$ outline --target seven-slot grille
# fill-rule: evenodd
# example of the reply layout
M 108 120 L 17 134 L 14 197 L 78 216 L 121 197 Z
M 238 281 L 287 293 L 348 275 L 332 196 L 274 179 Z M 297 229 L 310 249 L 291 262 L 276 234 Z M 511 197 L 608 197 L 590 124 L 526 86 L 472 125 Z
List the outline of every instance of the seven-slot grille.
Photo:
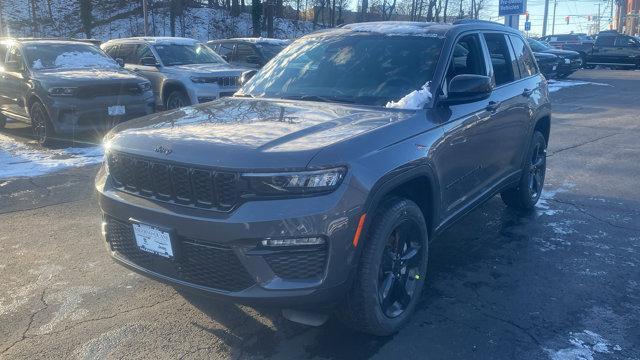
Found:
M 203 82 L 208 83 L 216 83 L 220 86 L 224 87 L 233 86 L 238 86 L 239 84 L 239 77 L 237 76 L 222 76 L 220 77 L 210 77 L 203 79 Z
M 216 171 L 151 160 L 135 156 L 112 152 L 108 157 L 108 165 L 110 174 L 116 185 L 121 190 L 141 196 L 178 204 L 227 211 L 235 205 L 238 199 L 238 173 Z
M 156 273 L 194 284 L 227 291 L 238 291 L 248 288 L 255 283 L 231 248 L 221 244 L 205 243 L 177 236 L 174 246 L 178 247 L 175 260 L 171 260 L 143 251 L 137 246 L 131 224 L 108 217 L 106 221 L 106 238 L 112 251 L 128 261 Z

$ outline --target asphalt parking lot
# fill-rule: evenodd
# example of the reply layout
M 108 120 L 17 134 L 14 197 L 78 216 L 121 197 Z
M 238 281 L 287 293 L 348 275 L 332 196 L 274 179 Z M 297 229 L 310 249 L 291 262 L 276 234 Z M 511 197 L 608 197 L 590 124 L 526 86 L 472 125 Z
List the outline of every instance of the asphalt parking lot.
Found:
M 419 310 L 409 325 L 393 337 L 377 338 L 350 331 L 334 320 L 316 329 L 288 322 L 275 309 L 257 309 L 198 298 L 133 273 L 110 260 L 100 237 L 100 216 L 91 185 L 97 166 L 76 167 L 38 177 L 0 180 L 0 358 L 186 358 L 363 359 L 367 358 L 472 359 L 640 359 L 640 72 L 636 71 L 586 70 L 574 74 L 570 79 L 596 83 L 567 87 L 553 93 L 554 113 L 549 150 L 546 190 L 535 214 L 519 215 L 507 210 L 498 197 L 472 212 L 431 246 L 427 283 Z M 11 129 L 3 134 L 28 142 L 26 129 Z

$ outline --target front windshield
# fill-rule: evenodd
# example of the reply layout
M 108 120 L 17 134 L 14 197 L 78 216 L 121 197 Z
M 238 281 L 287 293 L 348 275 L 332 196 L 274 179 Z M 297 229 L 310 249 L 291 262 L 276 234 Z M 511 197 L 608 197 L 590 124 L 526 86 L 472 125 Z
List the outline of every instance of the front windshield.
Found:
M 32 70 L 59 69 L 98 68 L 119 68 L 118 64 L 95 46 L 90 44 L 64 43 L 27 43 L 23 48 L 25 57 Z
M 549 49 L 549 47 L 543 43 L 539 41 L 532 39 L 528 39 L 529 44 L 531 48 L 534 52 L 543 52 Z
M 202 44 L 162 44 L 154 45 L 154 48 L 165 66 L 196 64 L 222 64 L 226 63 L 221 57 L 208 47 Z
M 442 40 L 436 37 L 416 36 L 388 36 L 359 33 L 357 34 L 303 38 L 295 42 L 284 50 L 254 76 L 242 89 L 241 94 L 257 97 L 268 97 L 348 102 L 369 105 L 382 105 L 402 98 L 414 90 L 420 89 L 432 78 L 442 46 Z

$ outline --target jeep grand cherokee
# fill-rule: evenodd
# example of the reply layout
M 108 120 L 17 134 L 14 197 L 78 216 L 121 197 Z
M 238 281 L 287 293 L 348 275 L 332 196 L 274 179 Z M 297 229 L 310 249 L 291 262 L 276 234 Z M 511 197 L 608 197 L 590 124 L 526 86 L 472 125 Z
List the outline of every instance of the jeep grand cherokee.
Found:
M 117 126 L 105 139 L 106 160 L 95 181 L 104 218 L 103 231 L 109 251 L 117 261 L 148 276 L 191 289 L 243 303 L 269 303 L 282 307 L 289 318 L 310 323 L 322 319 L 312 314 L 327 309 L 338 311 L 342 320 L 356 329 L 378 335 L 392 334 L 408 320 L 429 277 L 426 273 L 429 241 L 463 215 L 499 192 L 507 206 L 530 211 L 540 196 L 544 181 L 550 114 L 547 86 L 525 41 L 518 32 L 494 23 L 463 21 L 452 25 L 400 22 L 353 24 L 308 35 L 294 42 L 259 71 L 232 97 L 147 117 Z

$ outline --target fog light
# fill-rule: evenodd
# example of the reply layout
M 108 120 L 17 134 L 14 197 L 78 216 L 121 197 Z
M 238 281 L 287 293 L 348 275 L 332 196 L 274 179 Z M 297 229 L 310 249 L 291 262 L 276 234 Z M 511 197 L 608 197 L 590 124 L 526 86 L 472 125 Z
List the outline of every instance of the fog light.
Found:
M 106 221 L 102 221 L 101 224 L 101 232 L 103 237 L 106 237 L 107 231 L 107 223 Z
M 303 238 L 281 239 L 266 239 L 261 241 L 261 246 L 274 247 L 296 246 L 317 245 L 321 245 L 325 243 L 324 239 L 320 237 L 307 237 Z

